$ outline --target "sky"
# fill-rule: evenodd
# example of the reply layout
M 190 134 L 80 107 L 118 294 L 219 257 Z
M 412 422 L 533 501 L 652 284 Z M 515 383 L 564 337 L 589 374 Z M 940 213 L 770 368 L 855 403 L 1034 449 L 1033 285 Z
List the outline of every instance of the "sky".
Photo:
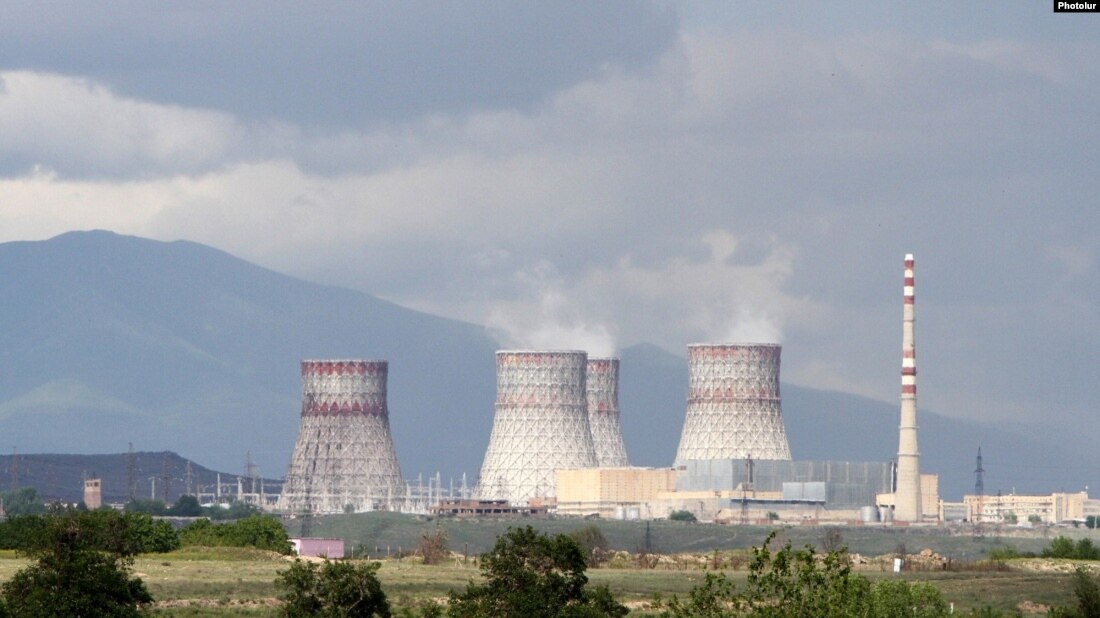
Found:
M 896 401 L 900 387 L 902 256 L 916 254 L 917 342 L 921 406 L 949 416 L 1009 422 L 1057 422 L 1090 430 L 1100 356 L 1098 248 L 1100 174 L 1100 15 L 1053 14 L 1048 1 L 791 3 L 741 2 L 127 2 L 6 2 L 0 12 L 0 241 L 45 239 L 75 229 L 103 229 L 158 239 L 199 241 L 286 274 L 361 290 L 419 310 L 485 325 L 504 347 L 581 348 L 603 355 L 645 341 L 683 355 L 689 342 L 781 342 L 784 381 Z

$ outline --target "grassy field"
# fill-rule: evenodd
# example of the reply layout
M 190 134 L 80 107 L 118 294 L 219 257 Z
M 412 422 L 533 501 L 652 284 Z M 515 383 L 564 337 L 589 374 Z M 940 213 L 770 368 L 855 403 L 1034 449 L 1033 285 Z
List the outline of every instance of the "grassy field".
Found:
M 166 554 L 141 556 L 135 561 L 134 570 L 143 579 L 158 602 L 156 614 L 167 616 L 275 616 L 278 610 L 277 591 L 274 585 L 275 575 L 289 564 L 286 558 L 266 552 L 225 548 L 215 549 L 192 548 Z M 1045 605 L 1071 603 L 1068 568 L 1060 572 L 1009 571 L 1005 572 L 930 572 L 901 574 L 905 579 L 929 581 L 942 590 L 946 598 L 954 603 L 958 612 L 987 605 L 1008 611 L 1021 607 L 1035 609 L 1034 615 L 1045 615 Z M 383 560 L 379 576 L 394 608 L 413 607 L 428 599 L 444 599 L 449 591 L 462 589 L 469 581 L 478 579 L 479 573 L 472 559 L 465 564 L 458 557 L 442 565 L 426 566 L 413 559 Z M 602 568 L 589 570 L 588 574 L 593 584 L 606 584 L 619 599 L 633 608 L 633 615 L 647 616 L 646 606 L 656 593 L 665 596 L 686 594 L 703 576 L 702 568 L 681 563 L 681 568 L 640 569 L 636 568 Z M 26 561 L 9 554 L 0 555 L 0 579 L 7 580 L 17 569 L 26 565 Z M 890 573 L 870 571 L 863 573 L 874 580 L 898 576 Z M 729 571 L 730 578 L 743 583 L 746 571 Z
M 615 548 L 634 552 L 646 542 L 645 522 L 562 520 L 432 520 L 402 515 L 379 513 L 321 518 L 313 522 L 313 536 L 342 536 L 350 547 L 365 547 L 373 558 L 382 557 L 379 575 L 390 601 L 396 608 L 413 607 L 429 599 L 440 600 L 480 576 L 474 556 L 490 548 L 498 535 L 510 526 L 531 524 L 547 533 L 569 532 L 588 525 L 597 525 Z M 157 616 L 276 616 L 278 611 L 278 592 L 274 584 L 277 573 L 289 565 L 288 559 L 268 552 L 230 548 L 189 548 L 166 554 L 138 556 L 133 567 L 157 600 Z M 762 527 L 718 526 L 661 521 L 648 524 L 650 547 L 661 552 L 684 552 L 684 557 L 663 559 L 657 569 L 638 569 L 633 559 L 620 557 L 614 563 L 623 568 L 590 569 L 588 574 L 593 584 L 605 584 L 639 616 L 652 615 L 645 608 L 655 595 L 684 595 L 703 578 L 703 564 L 718 550 L 729 564 L 729 556 L 746 556 L 748 547 L 760 544 L 772 529 Z M 988 605 L 1001 610 L 1025 609 L 1025 615 L 1045 615 L 1046 605 L 1071 603 L 1069 583 L 1072 564 L 1062 562 L 1057 570 L 1040 561 L 1021 560 L 1009 571 L 904 572 L 900 578 L 931 581 L 961 613 Z M 843 541 L 854 551 L 868 556 L 890 553 L 903 543 L 911 554 L 927 547 L 964 565 L 995 547 L 1010 545 L 1022 551 L 1036 551 L 1049 544 L 1050 538 L 1065 531 L 1031 533 L 1030 537 L 976 537 L 968 534 L 952 534 L 942 529 L 853 527 L 842 529 Z M 447 533 L 456 556 L 440 565 L 424 566 L 415 558 L 385 558 L 413 548 L 422 534 L 435 531 L 437 525 Z M 788 539 L 795 545 L 820 545 L 825 533 L 822 527 L 779 528 L 780 541 Z M 28 563 L 12 552 L 0 552 L 0 582 Z M 897 576 L 872 564 L 861 571 L 872 580 Z M 745 570 L 728 571 L 735 581 L 744 582 Z M 1067 531 L 1072 536 L 1082 536 L 1082 531 Z M 295 521 L 287 527 L 295 534 Z

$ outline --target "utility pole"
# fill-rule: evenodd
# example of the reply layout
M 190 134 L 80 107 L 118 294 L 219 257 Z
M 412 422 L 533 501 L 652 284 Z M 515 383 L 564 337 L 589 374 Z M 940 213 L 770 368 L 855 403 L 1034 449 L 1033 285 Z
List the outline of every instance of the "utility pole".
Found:
M 753 498 L 755 494 L 753 483 L 753 461 L 750 452 L 745 460 L 746 468 L 746 475 L 747 481 L 742 483 L 742 494 L 740 524 L 745 525 L 749 524 L 748 509 L 748 491 L 753 491 Z
M 194 495 L 193 486 L 193 473 L 192 464 L 190 460 L 186 461 L 185 474 L 185 481 L 186 487 L 185 487 L 187 495 Z
M 984 508 L 984 471 L 982 459 L 981 449 L 979 445 L 976 461 L 976 467 L 975 474 L 976 478 L 975 487 L 975 494 L 977 497 L 977 516 L 975 524 L 975 536 L 979 537 L 983 536 L 982 524 Z

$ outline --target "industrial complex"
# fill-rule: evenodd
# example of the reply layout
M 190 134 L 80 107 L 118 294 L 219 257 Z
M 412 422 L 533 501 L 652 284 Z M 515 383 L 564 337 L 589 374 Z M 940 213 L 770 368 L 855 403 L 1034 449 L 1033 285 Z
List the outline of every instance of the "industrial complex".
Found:
M 735 523 L 782 521 L 915 524 L 950 521 L 1003 522 L 1019 516 L 1049 523 L 1080 520 L 1100 512 L 1100 503 L 1082 494 L 983 497 L 980 490 L 960 503 L 946 503 L 939 499 L 938 475 L 920 473 L 917 425 L 914 257 L 904 258 L 900 411 L 897 456 L 893 461 L 809 461 L 795 459 L 789 447 L 780 398 L 780 345 L 773 343 L 704 343 L 688 345 L 689 384 L 683 427 L 675 459 L 667 468 L 630 467 L 623 441 L 618 397 L 619 359 L 590 357 L 582 350 L 505 350 L 496 352 L 496 395 L 492 428 L 477 483 L 444 492 L 441 481 L 413 485 L 402 478 L 390 431 L 386 395 L 387 361 L 351 360 L 303 360 L 300 430 L 277 509 L 288 515 L 394 510 L 458 516 L 550 514 L 627 519 L 662 518 L 684 510 L 702 520 Z

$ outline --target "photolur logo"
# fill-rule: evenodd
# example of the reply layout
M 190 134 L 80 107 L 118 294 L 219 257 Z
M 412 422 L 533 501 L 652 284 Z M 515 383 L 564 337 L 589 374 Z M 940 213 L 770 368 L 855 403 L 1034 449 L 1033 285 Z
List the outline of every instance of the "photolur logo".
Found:
M 1100 5 L 1100 0 L 1095 2 L 1077 1 L 1053 0 L 1053 8 L 1054 12 L 1100 12 L 1097 5 Z

